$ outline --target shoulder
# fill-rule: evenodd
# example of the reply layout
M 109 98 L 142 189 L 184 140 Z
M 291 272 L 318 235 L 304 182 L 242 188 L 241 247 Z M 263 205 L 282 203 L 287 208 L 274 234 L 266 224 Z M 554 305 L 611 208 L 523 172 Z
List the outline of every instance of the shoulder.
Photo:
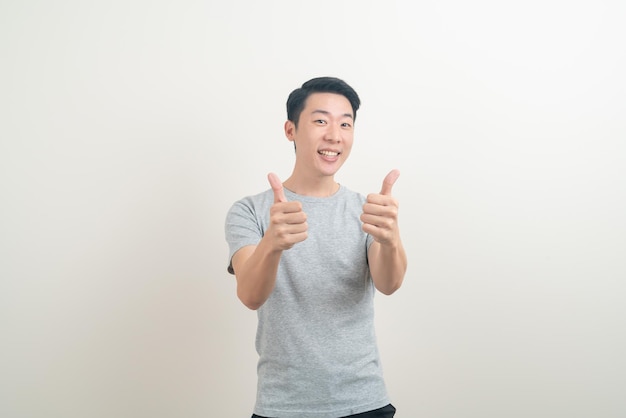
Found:
M 267 208 L 271 207 L 273 203 L 273 193 L 271 189 L 269 189 L 254 195 L 250 195 L 242 198 L 233 203 L 228 213 L 249 212 L 255 212 L 262 211 Z

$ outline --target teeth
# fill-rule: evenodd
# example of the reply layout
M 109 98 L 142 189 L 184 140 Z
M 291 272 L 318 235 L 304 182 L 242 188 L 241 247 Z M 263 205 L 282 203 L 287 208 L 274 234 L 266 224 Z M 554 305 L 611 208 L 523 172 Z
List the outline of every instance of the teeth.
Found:
M 324 150 L 320 150 L 319 153 L 326 156 L 336 156 L 340 154 L 337 152 L 328 151 Z

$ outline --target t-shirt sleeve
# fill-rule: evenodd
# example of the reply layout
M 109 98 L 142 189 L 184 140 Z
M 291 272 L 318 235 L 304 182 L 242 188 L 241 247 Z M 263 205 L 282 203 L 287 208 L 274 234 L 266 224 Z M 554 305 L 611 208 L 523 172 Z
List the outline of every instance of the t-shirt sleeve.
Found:
M 228 272 L 234 274 L 232 263 L 232 257 L 241 248 L 248 245 L 257 245 L 263 236 L 263 232 L 256 213 L 255 209 L 250 202 L 244 199 L 235 203 L 227 213 L 225 225 L 225 235 L 229 248 L 229 255 Z
M 369 234 L 367 234 L 366 239 L 366 247 L 368 251 L 371 245 L 374 241 L 374 237 Z

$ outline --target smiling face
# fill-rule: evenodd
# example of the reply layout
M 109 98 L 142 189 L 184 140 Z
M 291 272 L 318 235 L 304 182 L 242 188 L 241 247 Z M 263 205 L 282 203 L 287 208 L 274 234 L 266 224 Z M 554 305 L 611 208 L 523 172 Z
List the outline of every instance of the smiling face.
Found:
M 334 175 L 348 158 L 353 144 L 354 120 L 352 107 L 347 98 L 341 95 L 332 93 L 313 93 L 307 99 L 304 108 L 299 116 L 297 127 L 293 121 L 286 121 L 285 126 L 285 134 L 289 140 L 295 142 L 296 148 L 296 162 L 293 174 L 301 180 L 308 179 L 314 181 L 326 178 L 332 180 Z

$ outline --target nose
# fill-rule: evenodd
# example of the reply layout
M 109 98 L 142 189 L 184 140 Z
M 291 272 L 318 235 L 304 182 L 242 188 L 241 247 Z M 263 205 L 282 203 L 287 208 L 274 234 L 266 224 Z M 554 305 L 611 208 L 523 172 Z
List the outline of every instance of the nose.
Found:
M 334 124 L 329 124 L 327 131 L 326 130 L 325 140 L 331 142 L 337 142 L 337 143 L 341 142 L 341 131 L 339 126 Z

